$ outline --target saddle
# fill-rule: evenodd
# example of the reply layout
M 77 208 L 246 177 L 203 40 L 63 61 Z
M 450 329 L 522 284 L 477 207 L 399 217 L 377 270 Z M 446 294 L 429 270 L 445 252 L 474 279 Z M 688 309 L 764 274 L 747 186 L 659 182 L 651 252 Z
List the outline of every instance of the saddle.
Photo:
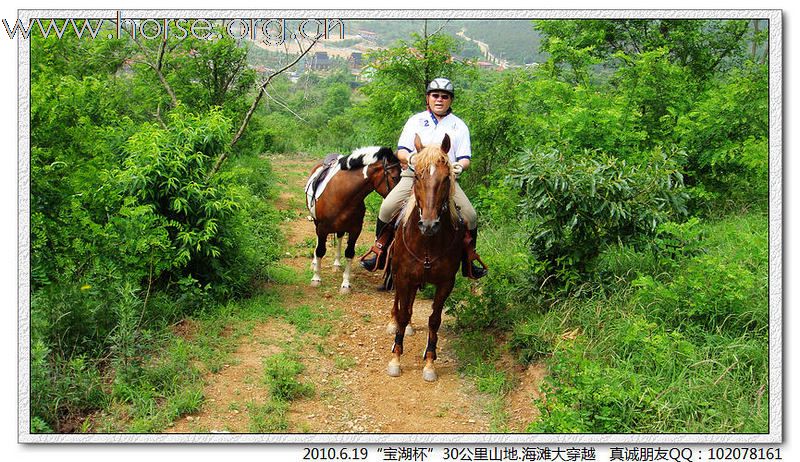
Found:
M 322 160 L 322 166 L 317 171 L 314 177 L 309 182 L 306 187 L 306 192 L 308 199 L 308 206 L 311 211 L 314 207 L 318 196 L 317 192 L 320 186 L 326 179 L 331 168 L 336 165 L 338 160 L 341 156 L 335 153 L 330 153 Z
M 390 221 L 382 231 L 369 251 L 360 258 L 363 262 L 368 255 L 374 254 L 378 257 L 375 260 L 375 266 L 369 271 L 381 270 L 385 270 L 384 279 L 384 286 L 387 291 L 391 289 L 392 281 L 389 263 L 391 259 L 391 252 L 394 241 L 394 236 L 396 228 L 400 226 L 399 217 L 403 213 L 398 213 L 393 220 Z M 471 232 L 467 229 L 463 238 L 464 250 L 462 258 L 462 276 L 472 279 L 479 279 L 473 275 L 473 262 L 477 261 L 484 269 L 488 270 L 488 266 L 483 261 L 477 252 Z M 465 225 L 458 210 L 460 225 Z

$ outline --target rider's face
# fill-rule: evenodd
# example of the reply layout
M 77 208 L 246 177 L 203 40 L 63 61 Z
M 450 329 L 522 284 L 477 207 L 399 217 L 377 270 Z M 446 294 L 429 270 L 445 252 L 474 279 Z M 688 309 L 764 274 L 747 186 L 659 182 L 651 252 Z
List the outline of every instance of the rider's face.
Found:
M 427 94 L 427 100 L 428 106 L 432 112 L 438 116 L 444 116 L 450 108 L 453 99 L 449 93 L 438 91 L 433 91 Z

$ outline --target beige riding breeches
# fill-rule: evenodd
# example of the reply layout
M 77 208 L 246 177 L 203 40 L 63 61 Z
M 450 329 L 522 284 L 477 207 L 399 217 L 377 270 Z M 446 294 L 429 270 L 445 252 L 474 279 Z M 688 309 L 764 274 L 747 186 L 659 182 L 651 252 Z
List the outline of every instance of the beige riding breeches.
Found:
M 408 169 L 404 169 L 401 173 L 401 178 L 399 182 L 392 190 L 383 201 L 380 208 L 379 217 L 380 220 L 387 223 L 396 215 L 412 193 L 414 178 L 414 173 Z M 474 208 L 460 186 L 456 182 L 456 189 L 454 199 L 455 205 L 460 211 L 460 215 L 471 231 L 477 228 L 477 214 Z

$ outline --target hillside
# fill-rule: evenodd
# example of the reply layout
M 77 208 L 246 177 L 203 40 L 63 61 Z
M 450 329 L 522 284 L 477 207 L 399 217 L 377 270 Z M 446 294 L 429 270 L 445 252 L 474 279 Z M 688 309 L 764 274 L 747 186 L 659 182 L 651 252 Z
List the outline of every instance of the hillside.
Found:
M 478 57 L 480 53 L 476 46 L 463 39 L 457 34 L 463 30 L 464 35 L 487 44 L 492 54 L 501 59 L 508 60 L 510 64 L 517 65 L 543 61 L 543 55 L 538 51 L 540 39 L 539 34 L 534 30 L 530 20 L 482 20 L 428 20 L 427 27 L 430 33 L 442 28 L 442 32 L 459 39 L 462 45 L 461 53 L 462 57 Z M 375 33 L 375 45 L 379 47 L 387 47 L 399 40 L 408 40 L 412 33 L 422 33 L 425 26 L 425 20 L 353 20 L 347 22 L 346 35 L 351 38 L 363 30 Z

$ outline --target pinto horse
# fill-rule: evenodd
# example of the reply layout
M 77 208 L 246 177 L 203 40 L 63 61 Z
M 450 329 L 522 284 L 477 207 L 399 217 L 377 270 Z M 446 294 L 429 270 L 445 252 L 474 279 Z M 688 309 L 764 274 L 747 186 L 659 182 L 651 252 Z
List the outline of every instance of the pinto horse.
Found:
M 335 172 L 321 194 L 315 201 L 312 214 L 314 221 L 317 239 L 317 243 L 312 264 L 313 275 L 311 285 L 317 288 L 321 283 L 320 270 L 321 260 L 326 253 L 327 235 L 332 234 L 339 240 L 333 268 L 341 268 L 342 238 L 346 232 L 348 236 L 345 254 L 346 259 L 340 293 L 350 293 L 350 275 L 356 242 L 361 232 L 366 209 L 364 199 L 374 190 L 384 198 L 400 180 L 400 163 L 393 151 L 385 147 L 369 147 L 355 150 L 352 154 L 337 159 L 339 171 Z M 311 176 L 324 164 L 318 164 L 311 172 Z
M 450 139 L 446 134 L 440 146 L 422 147 L 419 136 L 415 138 L 416 158 L 413 192 L 401 215 L 400 224 L 390 251 L 392 274 L 394 278 L 395 294 L 390 332 L 396 334 L 392 350 L 393 356 L 388 365 L 387 374 L 395 377 L 401 375 L 400 358 L 403 352 L 403 341 L 406 327 L 410 321 L 417 291 L 427 283 L 435 285 L 436 290 L 428 325 L 427 345 L 423 357 L 426 362 L 423 371 L 423 380 L 432 382 L 437 379 L 434 363 L 443 307 L 455 284 L 455 278 L 461 264 L 466 226 L 460 222 L 453 200 L 455 189 L 455 176 L 447 154 L 450 148 Z

